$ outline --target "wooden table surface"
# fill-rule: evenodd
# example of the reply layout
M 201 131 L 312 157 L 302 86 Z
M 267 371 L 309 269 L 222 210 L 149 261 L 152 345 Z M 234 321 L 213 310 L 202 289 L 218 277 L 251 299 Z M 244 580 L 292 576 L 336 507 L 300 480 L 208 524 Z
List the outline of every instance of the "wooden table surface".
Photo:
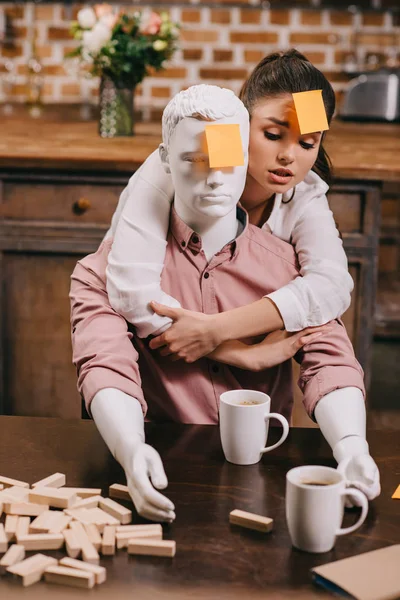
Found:
M 44 118 L 36 120 L 29 117 L 21 106 L 14 117 L 0 117 L 1 134 L 0 139 L 0 167 L 73 169 L 82 170 L 102 170 L 133 172 L 159 144 L 161 140 L 161 123 L 137 123 L 135 127 L 136 135 L 130 138 L 101 139 L 98 134 L 96 121 L 84 122 L 72 119 L 65 114 L 49 109 Z M 400 181 L 400 124 L 385 124 L 357 123 L 336 121 L 332 125 L 327 137 L 326 147 L 334 166 L 336 177 L 386 181 Z
M 167 599 L 246 599 L 266 598 L 271 599 L 329 597 L 327 593 L 312 584 L 309 571 L 311 567 L 400 542 L 400 501 L 391 499 L 394 489 L 400 482 L 400 437 L 397 432 L 370 431 L 369 435 L 370 449 L 381 471 L 382 495 L 371 504 L 367 520 L 357 532 L 339 539 L 332 552 L 316 555 L 299 552 L 291 547 L 285 519 L 285 474 L 290 468 L 303 464 L 322 464 L 334 466 L 330 451 L 319 430 L 291 429 L 287 442 L 256 465 L 242 467 L 225 463 L 220 444 L 218 426 L 164 425 L 147 424 L 147 440 L 161 452 L 169 481 L 167 494 L 176 505 L 176 523 L 165 527 L 164 538 L 177 540 L 177 552 L 174 559 L 127 556 L 126 550 L 119 550 L 115 556 L 102 558 L 100 563 L 107 568 L 108 579 L 105 584 L 86 591 L 40 583 L 24 590 L 18 582 L 7 576 L 0 579 L 0 597 L 9 600 L 31 598 L 43 600 L 64 598 Z M 32 483 L 56 471 L 65 472 L 68 486 L 103 487 L 103 494 L 108 494 L 108 486 L 115 482 L 125 483 L 123 472 L 111 456 L 91 421 L 67 421 L 56 419 L 0 416 L 0 474 Z M 269 534 L 262 534 L 230 526 L 228 520 L 229 513 L 234 507 L 270 516 L 274 519 L 274 530 Z M 359 513 L 355 511 L 346 511 L 344 525 L 349 525 Z M 51 556 L 62 557 L 61 551 L 50 551 Z M 270 437 L 275 438 L 278 432 L 273 432 Z

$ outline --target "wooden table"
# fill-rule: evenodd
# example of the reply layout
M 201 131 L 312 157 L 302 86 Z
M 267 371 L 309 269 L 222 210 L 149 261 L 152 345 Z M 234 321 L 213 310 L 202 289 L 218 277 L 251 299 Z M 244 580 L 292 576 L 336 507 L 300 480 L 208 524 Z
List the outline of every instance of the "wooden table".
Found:
M 160 425 L 147 424 L 147 440 L 161 452 L 169 481 L 167 494 L 176 505 L 177 519 L 173 525 L 165 527 L 164 538 L 177 541 L 177 553 L 174 559 L 130 557 L 125 550 L 119 550 L 115 556 L 101 559 L 101 564 L 107 567 L 108 579 L 105 584 L 87 592 L 41 583 L 25 590 L 8 576 L 0 580 L 0 597 L 10 600 L 17 598 L 84 598 L 147 599 L 245 599 L 266 598 L 270 599 L 331 597 L 311 583 L 309 569 L 317 565 L 400 542 L 400 501 L 391 499 L 394 489 L 400 482 L 400 436 L 394 432 L 369 432 L 370 449 L 381 471 L 382 495 L 371 504 L 367 521 L 356 533 L 339 539 L 334 550 L 326 554 L 312 555 L 292 549 L 285 521 L 285 474 L 290 468 L 303 464 L 322 464 L 334 466 L 330 450 L 319 430 L 291 429 L 287 442 L 256 465 L 242 468 L 225 462 L 220 445 L 218 426 Z M 110 483 L 125 482 L 122 470 L 112 458 L 92 422 L 54 419 L 1 416 L 0 421 L 1 440 L 0 451 L 0 474 L 32 482 L 57 471 L 66 473 L 68 486 L 102 487 L 106 495 Z M 266 535 L 229 526 L 228 513 L 236 507 L 272 517 L 275 522 L 273 532 Z M 345 515 L 345 526 L 357 518 L 353 510 Z M 62 554 L 58 552 L 49 552 L 56 557 Z M 272 431 L 271 439 L 279 433 Z

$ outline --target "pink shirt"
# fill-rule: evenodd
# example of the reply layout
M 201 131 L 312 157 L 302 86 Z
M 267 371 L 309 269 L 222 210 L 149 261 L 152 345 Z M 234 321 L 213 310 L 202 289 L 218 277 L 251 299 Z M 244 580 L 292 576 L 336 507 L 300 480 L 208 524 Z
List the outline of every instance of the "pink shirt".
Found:
M 92 399 L 99 390 L 108 387 L 117 388 L 138 399 L 150 420 L 205 424 L 214 424 L 218 422 L 219 395 L 223 392 L 233 389 L 253 389 L 268 393 L 271 397 L 271 411 L 279 412 L 289 419 L 293 403 L 291 361 L 287 361 L 276 367 L 256 373 L 232 367 L 203 358 L 189 365 L 182 361 L 173 362 L 148 348 L 148 340 L 138 338 L 125 320 L 111 308 L 106 290 L 106 266 L 112 240 L 105 240 L 96 253 L 90 255 L 78 262 L 73 273 L 70 296 L 73 351 L 73 360 L 78 372 L 78 388 L 89 408 Z M 221 312 L 253 302 L 285 285 L 299 275 L 295 252 L 291 245 L 252 225 L 246 224 L 241 234 L 214 256 L 209 264 L 201 250 L 201 239 L 177 215 L 172 208 L 165 264 L 162 276 L 162 289 L 175 297 L 185 309 L 210 313 Z M 304 406 L 311 417 L 319 399 L 333 390 L 350 386 L 358 387 L 364 394 L 363 375 L 342 322 L 336 319 L 332 324 L 333 329 L 314 342 L 306 352 L 299 352 L 296 358 L 302 367 L 299 384 L 304 396 Z M 238 215 L 244 220 L 245 212 L 238 208 Z

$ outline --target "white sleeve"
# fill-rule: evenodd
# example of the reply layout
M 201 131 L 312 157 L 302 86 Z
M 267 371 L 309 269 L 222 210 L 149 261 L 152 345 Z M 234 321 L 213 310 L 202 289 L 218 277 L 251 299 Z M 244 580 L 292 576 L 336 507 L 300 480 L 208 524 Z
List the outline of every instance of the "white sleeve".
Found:
M 291 235 L 291 242 L 295 248 L 300 265 L 300 271 L 301 275 L 285 286 L 267 296 L 274 302 L 281 314 L 286 330 L 292 332 L 301 330 L 307 327 L 321 325 L 341 316 L 349 307 L 351 299 L 351 292 L 354 286 L 353 281 L 348 271 L 347 258 L 331 211 L 326 196 L 322 195 L 313 199 L 307 206 L 296 222 Z
M 135 326 L 138 336 L 143 338 L 156 333 L 160 333 L 169 327 L 171 319 L 157 315 L 148 307 L 148 303 L 153 300 L 171 307 L 180 307 L 179 302 L 162 291 L 160 284 L 166 249 L 171 205 L 174 193 L 171 177 L 165 172 L 160 159 L 158 149 L 147 158 L 145 162 L 130 180 L 128 185 L 122 193 L 112 224 L 113 245 L 110 252 L 106 271 L 108 292 L 110 303 L 114 310 Z

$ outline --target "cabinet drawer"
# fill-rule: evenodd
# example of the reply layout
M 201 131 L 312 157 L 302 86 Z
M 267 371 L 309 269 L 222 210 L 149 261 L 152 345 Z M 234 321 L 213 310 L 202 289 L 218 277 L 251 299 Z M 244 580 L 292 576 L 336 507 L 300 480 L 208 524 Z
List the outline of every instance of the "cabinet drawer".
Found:
M 7 219 L 46 221 L 62 221 L 82 223 L 92 223 L 109 224 L 124 186 L 117 184 L 99 184 L 40 182 L 21 183 L 10 180 L 5 180 L 3 186 L 0 201 L 0 218 Z

